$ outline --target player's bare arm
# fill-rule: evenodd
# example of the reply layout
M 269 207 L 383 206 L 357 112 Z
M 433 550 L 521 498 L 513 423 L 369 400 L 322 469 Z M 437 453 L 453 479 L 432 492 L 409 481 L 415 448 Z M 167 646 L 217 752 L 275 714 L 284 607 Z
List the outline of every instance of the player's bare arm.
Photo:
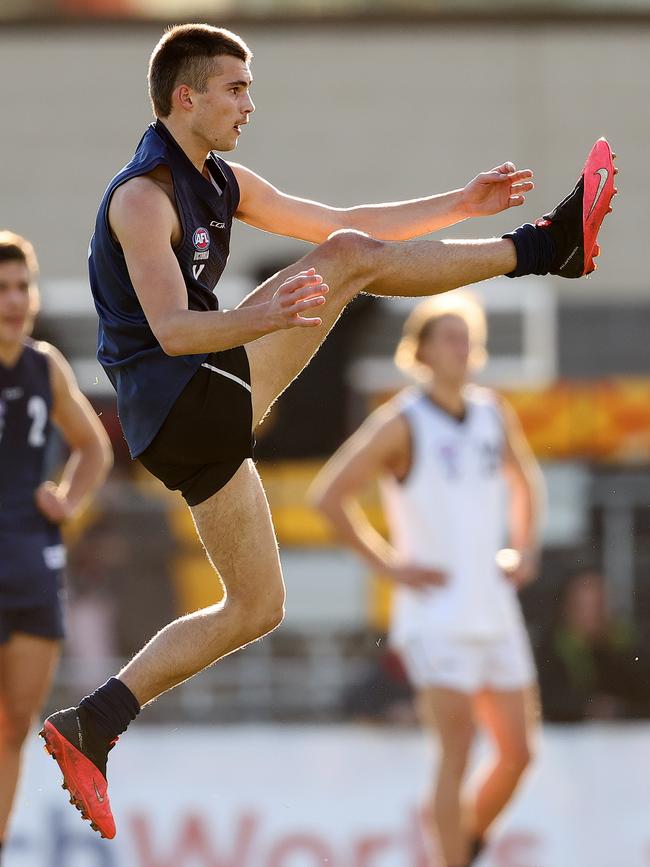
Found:
M 524 204 L 526 193 L 533 189 L 532 173 L 529 169 L 517 171 L 513 163 L 508 162 L 475 177 L 465 187 L 446 193 L 409 201 L 342 208 L 338 208 L 286 194 L 249 169 L 235 163 L 231 163 L 239 184 L 241 196 L 237 217 L 244 222 L 262 230 L 315 243 L 322 243 L 335 231 L 343 229 L 359 230 L 381 240 L 406 240 L 430 233 L 455 224 L 470 217 L 489 215 Z
M 406 477 L 410 464 L 410 437 L 409 426 L 402 414 L 391 408 L 381 408 L 369 417 L 360 428 L 332 457 L 314 483 L 311 493 L 312 502 L 330 522 L 342 542 L 357 552 L 370 566 L 398 582 L 417 587 L 444 583 L 444 575 L 436 570 L 403 562 L 394 549 L 371 525 L 358 500 L 359 493 L 372 481 L 383 475 L 391 475 L 398 479 Z
M 274 331 L 295 327 L 313 327 L 321 324 L 320 318 L 312 315 L 324 302 L 328 287 L 313 270 L 298 273 L 283 283 L 269 299 L 260 303 L 228 311 L 194 311 L 188 309 L 187 289 L 173 247 L 179 242 L 181 230 L 178 217 L 167 193 L 157 178 L 144 176 L 130 180 L 117 190 L 112 199 L 109 212 L 110 225 L 116 239 L 122 247 L 133 285 L 153 333 L 166 353 L 172 355 L 208 353 L 242 345 Z
M 58 484 L 47 480 L 36 489 L 35 498 L 40 511 L 52 522 L 60 523 L 71 517 L 82 508 L 92 494 L 104 481 L 112 465 L 113 457 L 109 439 L 92 406 L 79 389 L 70 365 L 55 347 L 42 343 L 38 345 L 47 354 L 50 372 L 53 399 L 52 420 L 60 431 L 71 453 Z
M 504 423 L 505 438 L 504 471 L 509 490 L 508 522 L 510 545 L 519 556 L 512 562 L 512 568 L 506 570 L 511 580 L 518 586 L 522 586 L 535 578 L 538 567 L 540 542 L 539 537 L 541 517 L 544 499 L 544 486 L 542 473 L 522 430 L 519 419 L 510 404 L 502 398 L 500 402 Z

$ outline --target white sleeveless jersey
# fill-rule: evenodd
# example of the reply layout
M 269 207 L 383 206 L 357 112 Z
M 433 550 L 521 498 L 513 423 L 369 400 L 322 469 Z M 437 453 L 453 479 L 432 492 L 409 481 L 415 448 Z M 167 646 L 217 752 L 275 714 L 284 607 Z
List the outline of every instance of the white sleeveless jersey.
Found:
M 466 414 L 461 422 L 437 406 L 419 390 L 409 389 L 396 397 L 398 406 L 408 422 L 411 433 L 411 469 L 403 483 L 391 478 L 382 479 L 382 495 L 392 543 L 405 560 L 417 565 L 433 567 L 447 573 L 447 584 L 419 591 L 398 584 L 394 598 L 391 631 L 393 643 L 399 646 L 425 633 L 470 640 L 496 639 L 508 634 L 520 618 L 516 590 L 504 577 L 496 563 L 496 554 L 506 541 L 506 493 L 503 469 L 505 438 L 502 415 L 495 397 L 490 391 L 471 386 L 464 391 Z

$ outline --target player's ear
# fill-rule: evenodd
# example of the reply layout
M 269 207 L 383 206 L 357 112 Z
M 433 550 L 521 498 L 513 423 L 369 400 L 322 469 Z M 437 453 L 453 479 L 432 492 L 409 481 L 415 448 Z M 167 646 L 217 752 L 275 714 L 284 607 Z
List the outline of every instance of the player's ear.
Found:
M 41 308 L 41 303 L 40 292 L 37 283 L 31 283 L 29 289 L 29 314 L 34 318 L 37 316 Z
M 25 325 L 25 334 L 28 336 L 32 334 L 34 328 L 35 320 L 39 313 L 41 308 L 40 297 L 40 293 L 38 287 L 35 283 L 31 283 L 29 289 L 29 307 Z
M 194 104 L 193 101 L 191 88 L 187 84 L 182 84 L 175 88 L 172 94 L 172 106 L 175 105 L 182 110 L 187 111 L 192 109 Z

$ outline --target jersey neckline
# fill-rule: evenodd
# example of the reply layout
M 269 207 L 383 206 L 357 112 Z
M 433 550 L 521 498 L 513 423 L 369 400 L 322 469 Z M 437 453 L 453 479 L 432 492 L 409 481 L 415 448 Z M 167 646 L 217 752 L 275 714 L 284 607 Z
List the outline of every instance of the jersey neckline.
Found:
M 33 341 L 28 338 L 24 338 L 21 343 L 21 350 L 13 365 L 7 365 L 0 358 L 0 368 L 7 373 L 12 373 L 17 370 L 23 360 L 27 348 L 33 347 Z
M 467 423 L 470 413 L 470 406 L 467 400 L 463 399 L 464 410 L 462 417 L 457 416 L 444 407 L 429 394 L 425 391 L 421 391 L 421 398 L 428 407 L 440 414 L 456 426 L 461 427 L 465 427 Z
M 224 194 L 228 183 L 225 175 L 215 158 L 213 151 L 209 152 L 205 164 L 213 180 L 221 184 L 221 190 L 210 180 L 194 165 L 180 145 L 162 121 L 158 118 L 149 128 L 155 131 L 186 165 L 188 171 L 197 184 L 201 184 L 203 192 L 220 199 Z M 219 174 L 215 177 L 215 170 Z

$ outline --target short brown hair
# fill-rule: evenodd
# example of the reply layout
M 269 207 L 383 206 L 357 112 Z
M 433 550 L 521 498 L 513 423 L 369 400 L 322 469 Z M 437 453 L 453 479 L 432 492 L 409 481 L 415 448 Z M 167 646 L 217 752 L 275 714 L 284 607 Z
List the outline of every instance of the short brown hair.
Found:
M 31 320 L 29 330 L 33 327 L 33 319 L 37 314 L 40 308 L 40 297 L 37 284 L 39 269 L 37 258 L 32 244 L 25 238 L 9 230 L 0 230 L 0 265 L 6 262 L 16 261 L 25 264 L 29 272 L 29 287 Z
M 485 314 L 479 300 L 471 292 L 457 291 L 452 293 L 436 296 L 417 305 L 409 315 L 404 325 L 402 337 L 395 352 L 395 363 L 404 371 L 411 374 L 417 374 L 420 364 L 419 351 L 422 344 L 432 333 L 437 323 L 446 316 L 454 316 L 463 320 L 468 327 L 472 344 L 471 359 L 472 366 L 476 368 L 482 366 L 486 359 L 485 345 L 487 337 L 487 328 Z
M 149 93 L 154 115 L 163 118 L 168 117 L 171 111 L 171 98 L 174 90 L 181 82 L 200 92 L 205 92 L 208 79 L 214 72 L 213 58 L 226 55 L 233 56 L 249 63 L 252 53 L 239 36 L 225 29 L 206 24 L 185 24 L 173 26 L 167 29 L 152 52 L 148 71 Z
M 18 261 L 23 263 L 27 266 L 30 273 L 30 282 L 35 282 L 38 275 L 38 264 L 34 249 L 31 243 L 23 237 L 9 230 L 0 230 L 0 263 L 11 261 Z

